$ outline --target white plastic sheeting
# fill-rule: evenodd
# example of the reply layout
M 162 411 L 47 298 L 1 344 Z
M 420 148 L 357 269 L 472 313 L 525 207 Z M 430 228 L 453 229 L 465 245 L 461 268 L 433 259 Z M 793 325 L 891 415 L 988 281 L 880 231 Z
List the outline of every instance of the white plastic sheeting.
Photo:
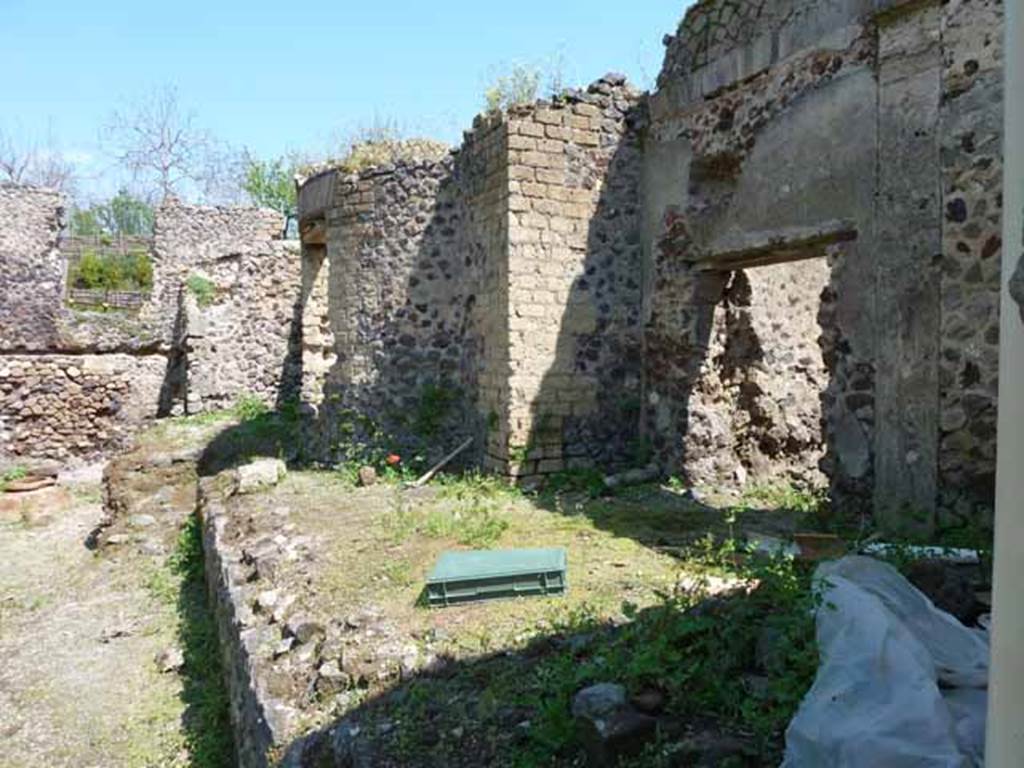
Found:
M 970 768 L 983 765 L 988 668 L 988 639 L 985 631 L 967 628 L 950 615 L 938 609 L 890 565 L 868 557 L 853 556 L 820 565 L 814 579 L 824 598 L 817 614 L 817 635 L 821 661 L 818 676 L 787 731 L 784 768 Z

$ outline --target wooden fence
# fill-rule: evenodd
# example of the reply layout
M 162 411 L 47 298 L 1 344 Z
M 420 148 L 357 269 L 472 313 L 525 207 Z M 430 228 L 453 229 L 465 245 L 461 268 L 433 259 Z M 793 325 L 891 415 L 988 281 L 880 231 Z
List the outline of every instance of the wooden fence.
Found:
M 153 248 L 152 238 L 137 236 L 102 236 L 75 236 L 62 239 L 60 249 L 68 265 L 69 282 L 66 299 L 69 305 L 76 306 L 123 310 L 138 310 L 149 298 L 150 294 L 149 290 L 109 290 L 80 288 L 70 284 L 70 276 L 74 275 L 78 263 L 87 252 L 101 256 L 123 256 L 143 253 L 151 256 Z
M 140 308 L 149 297 L 148 293 L 129 291 L 110 291 L 74 288 L 68 288 L 68 303 L 77 306 L 86 306 L 131 310 Z

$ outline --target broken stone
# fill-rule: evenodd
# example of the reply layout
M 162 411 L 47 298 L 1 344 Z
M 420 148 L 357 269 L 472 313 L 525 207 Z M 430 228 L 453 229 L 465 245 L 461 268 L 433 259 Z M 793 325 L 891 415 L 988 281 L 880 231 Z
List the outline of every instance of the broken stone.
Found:
M 358 474 L 358 482 L 361 487 L 367 487 L 375 485 L 378 480 L 377 472 L 373 467 L 365 466 L 359 469 Z
M 257 460 L 249 464 L 237 468 L 237 481 L 236 490 L 238 494 L 244 494 L 253 493 L 275 485 L 286 476 L 287 470 L 284 462 L 279 459 L 266 458 Z
M 254 604 L 255 610 L 260 613 L 272 613 L 273 609 L 278 602 L 279 594 L 277 590 L 266 590 L 258 594 Z
M 273 658 L 277 659 L 289 653 L 295 644 L 295 637 L 288 637 L 281 640 L 275 648 L 273 652 Z
M 48 487 L 56 484 L 56 478 L 49 476 L 42 477 L 38 476 L 30 476 L 15 480 L 8 481 L 5 485 L 4 491 L 8 493 L 24 493 L 33 491 Z
M 315 686 L 318 693 L 326 696 L 335 695 L 342 692 L 349 687 L 350 681 L 348 677 L 340 668 L 337 661 L 331 660 L 322 664 L 319 669 Z
M 289 616 L 296 599 L 296 595 L 287 595 L 278 598 L 273 609 L 271 618 L 273 623 L 280 624 L 284 623 Z
M 181 670 L 185 664 L 185 660 L 183 652 L 179 647 L 173 646 L 160 651 L 157 655 L 155 659 L 156 664 L 159 671 L 164 674 Z
M 643 713 L 653 715 L 658 713 L 664 708 L 664 694 L 660 691 L 656 689 L 647 689 L 637 694 L 631 698 L 631 704 L 638 710 Z
M 657 720 L 653 717 L 636 711 L 627 703 L 625 688 L 621 685 L 601 683 L 582 690 L 573 698 L 572 711 L 576 724 L 577 733 L 588 754 L 588 764 L 597 768 L 610 768 L 618 764 L 622 758 L 638 755 L 657 734 Z
M 323 625 L 303 616 L 299 616 L 289 620 L 285 625 L 284 630 L 284 638 L 293 637 L 300 644 L 304 645 L 318 637 L 322 637 L 325 633 L 325 629 Z

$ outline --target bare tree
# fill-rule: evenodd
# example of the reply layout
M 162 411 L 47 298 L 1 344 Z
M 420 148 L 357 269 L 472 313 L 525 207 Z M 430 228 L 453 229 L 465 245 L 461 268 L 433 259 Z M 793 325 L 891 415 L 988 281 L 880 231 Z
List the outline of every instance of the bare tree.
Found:
M 155 189 L 162 198 L 194 189 L 206 194 L 220 195 L 218 189 L 223 183 L 223 158 L 230 154 L 209 133 L 197 126 L 194 111 L 182 109 L 174 86 L 165 86 L 127 111 L 115 111 L 104 133 L 104 138 L 116 160 L 131 173 L 134 180 Z
M 34 143 L 19 143 L 8 133 L 0 130 L 0 179 L 15 183 L 46 187 L 73 194 L 75 178 L 75 168 L 56 147 L 52 135 L 48 138 L 46 147 L 42 147 Z

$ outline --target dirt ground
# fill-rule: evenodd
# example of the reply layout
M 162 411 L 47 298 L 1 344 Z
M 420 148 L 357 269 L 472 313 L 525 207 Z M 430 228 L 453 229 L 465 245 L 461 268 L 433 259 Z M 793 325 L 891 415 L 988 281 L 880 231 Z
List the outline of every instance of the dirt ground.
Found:
M 129 551 L 115 559 L 97 556 L 84 545 L 88 535 L 102 517 L 99 486 L 96 480 L 50 496 L 43 514 L 20 519 L 16 514 L 5 514 L 0 525 L 0 744 L 0 767 L 9 768 L 180 766 L 189 764 L 182 719 L 181 680 L 175 672 L 160 673 L 155 657 L 175 644 L 176 616 L 173 601 L 159 600 L 152 589 L 159 576 L 159 563 L 147 555 Z M 58 509 L 61 496 L 69 508 Z

